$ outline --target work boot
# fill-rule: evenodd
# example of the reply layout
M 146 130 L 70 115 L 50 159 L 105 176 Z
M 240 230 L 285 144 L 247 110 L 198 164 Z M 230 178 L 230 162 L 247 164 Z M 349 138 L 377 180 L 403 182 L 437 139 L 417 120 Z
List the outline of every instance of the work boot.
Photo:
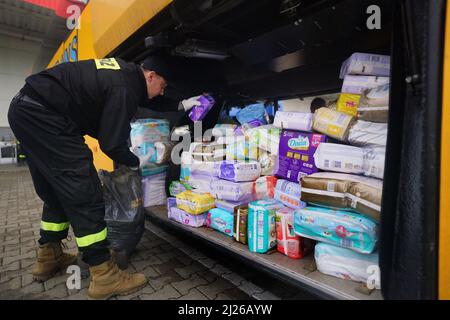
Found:
M 88 292 L 88 297 L 91 299 L 106 299 L 118 295 L 128 295 L 142 289 L 148 283 L 144 274 L 130 274 L 119 269 L 116 263 L 112 259 L 97 266 L 90 267 L 91 280 Z
M 77 256 L 63 252 L 61 242 L 50 242 L 39 246 L 37 257 L 37 261 L 32 272 L 33 278 L 39 282 L 43 282 L 48 280 L 61 270 L 65 270 L 68 266 L 76 264 Z

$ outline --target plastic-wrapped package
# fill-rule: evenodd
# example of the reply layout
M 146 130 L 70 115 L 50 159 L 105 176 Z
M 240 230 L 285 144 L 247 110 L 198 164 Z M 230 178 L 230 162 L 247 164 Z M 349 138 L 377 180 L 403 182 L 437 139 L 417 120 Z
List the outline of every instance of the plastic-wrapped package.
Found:
M 186 212 L 176 207 L 176 198 L 168 198 L 167 200 L 168 218 L 175 221 L 180 223 L 186 225 L 193 227 L 200 227 L 205 225 L 207 216 L 207 213 L 199 215 L 193 215 Z
M 387 136 L 387 123 L 375 123 L 366 121 L 358 120 L 349 128 L 348 142 L 353 145 L 358 146 L 364 147 L 371 146 L 386 146 Z
M 248 227 L 248 206 L 239 206 L 234 209 L 234 228 L 233 228 L 235 240 L 243 244 L 247 244 L 247 240 L 248 236 L 247 237 L 248 230 L 247 225 Z
M 167 172 L 168 166 L 167 164 L 160 165 L 154 164 L 148 164 L 141 169 L 141 173 L 142 177 L 145 177 L 155 175 L 162 173 Z
M 341 91 L 343 93 L 355 94 L 360 95 L 366 90 L 375 88 L 390 82 L 390 77 L 365 76 L 361 76 L 347 75 L 344 79 L 343 85 Z
M 190 175 L 190 177 L 201 176 L 207 176 L 214 177 L 215 175 L 215 162 L 201 161 L 193 161 L 189 167 Z
M 304 133 L 296 131 L 287 130 L 283 130 L 281 136 L 279 147 L 279 152 L 276 171 L 276 176 L 293 182 L 298 182 L 302 176 L 314 173 L 318 171 L 317 167 L 314 164 L 314 160 L 313 156 L 320 143 L 326 141 L 326 137 L 322 134 Z
M 314 155 L 315 164 L 317 168 L 327 171 L 332 171 L 346 173 L 359 174 L 363 174 L 364 156 L 364 152 L 362 148 L 347 145 L 328 143 L 321 143 L 317 149 L 316 153 Z
M 176 197 L 179 193 L 189 190 L 193 189 L 192 188 L 188 183 L 181 181 L 172 181 L 169 186 L 169 192 L 172 197 Z
M 357 110 L 358 108 L 361 95 L 354 94 L 342 93 L 339 97 L 336 106 L 336 111 L 348 114 L 352 116 L 356 116 L 357 114 Z
M 228 160 L 244 160 L 249 159 L 249 145 L 248 141 L 242 140 L 235 143 L 230 144 L 226 145 L 225 153 L 227 161 Z
M 314 130 L 341 141 L 346 141 L 351 126 L 354 122 L 355 118 L 347 114 L 343 113 L 327 108 L 321 108 L 315 111 L 313 126 Z
M 244 201 L 250 199 L 252 199 L 253 195 L 253 182 L 235 182 L 224 180 L 219 179 L 212 181 L 210 191 L 211 195 L 212 195 L 218 199 L 222 200 L 235 201 Z
M 278 128 L 285 129 L 302 131 L 306 131 L 308 132 L 312 131 L 313 113 L 289 112 L 277 111 L 275 114 L 274 121 L 273 125 Z
M 216 207 L 227 211 L 233 213 L 237 207 L 246 205 L 251 202 L 255 200 L 252 194 L 251 196 L 246 199 L 245 199 L 238 201 L 233 201 L 216 199 L 215 202 Z
M 385 161 L 385 153 L 386 149 L 383 147 L 374 147 L 370 148 L 363 148 L 364 156 L 363 171 L 365 176 L 371 176 L 376 178 L 383 179 L 384 175 Z
M 189 118 L 193 121 L 199 121 L 203 120 L 212 107 L 214 106 L 215 102 L 214 98 L 208 95 L 202 95 L 197 98 L 197 100 L 202 104 L 199 106 L 194 106 L 189 112 Z
M 188 190 L 177 195 L 176 197 L 177 207 L 191 214 L 202 214 L 215 207 L 215 201 L 213 197 L 208 193 L 200 194 L 202 193 L 197 193 L 191 190 Z
M 249 145 L 249 157 L 252 159 L 258 159 L 258 154 L 259 150 L 263 150 L 268 152 L 276 156 L 278 153 L 281 130 L 271 125 L 266 125 L 248 130 L 247 134 Z
M 315 247 L 315 260 L 318 271 L 325 274 L 347 280 L 351 280 L 364 283 L 371 281 L 376 289 L 380 289 L 381 287 L 380 283 L 378 257 L 378 253 L 368 254 L 362 254 L 349 249 L 325 243 L 318 243 Z
M 131 123 L 130 139 L 132 148 L 141 146 L 145 143 L 152 143 L 162 141 L 169 141 L 170 132 L 169 121 L 164 119 L 140 119 Z
M 382 85 L 372 89 L 369 89 L 364 91 L 360 101 L 360 106 L 363 107 L 389 106 L 389 101 L 390 85 L 389 83 Z
M 217 178 L 212 176 L 207 175 L 203 175 L 191 174 L 188 182 L 187 183 L 194 189 L 196 193 L 210 193 L 211 191 L 211 186 L 213 182 L 213 181 L 217 180 Z
M 293 259 L 298 259 L 302 258 L 311 252 L 313 248 L 313 242 L 309 239 L 302 238 L 295 234 L 294 227 L 294 209 L 288 208 L 281 208 L 276 211 L 276 223 L 277 243 L 277 247 L 278 251 L 284 254 Z
M 166 172 L 147 176 L 142 178 L 143 194 L 143 203 L 144 207 L 148 207 L 153 206 L 162 205 L 166 204 L 167 198 L 166 190 L 165 186 L 166 176 Z
M 248 244 L 250 252 L 264 253 L 276 246 L 276 224 L 275 220 L 276 214 L 276 210 L 280 209 L 284 206 L 276 200 L 260 200 L 259 201 L 251 202 L 248 207 Z
M 234 131 L 237 127 L 237 125 L 233 124 L 216 124 L 212 130 L 212 135 L 216 137 L 216 138 L 220 137 L 231 136 L 234 134 Z
M 276 183 L 277 185 L 278 178 L 274 176 L 264 176 L 257 179 L 254 184 L 254 193 L 257 200 L 268 199 L 272 199 L 274 198 Z
M 381 209 L 382 187 L 383 184 L 381 180 L 372 178 L 341 173 L 321 172 L 312 175 L 303 177 L 301 182 L 302 188 L 301 200 L 310 204 L 343 210 L 353 210 L 378 221 Z
M 349 74 L 360 75 L 368 75 L 389 77 L 390 73 L 390 56 L 366 53 L 353 53 L 348 59 L 344 61 L 341 67 L 340 75 L 340 79 L 344 79 L 345 76 Z
M 206 143 L 194 142 L 190 144 L 190 149 L 189 151 L 195 161 L 209 161 L 224 160 L 224 156 L 222 156 L 222 159 L 217 159 L 218 155 L 217 151 L 222 150 L 223 150 L 225 146 L 221 144 L 215 143 Z
M 306 206 L 307 205 L 300 200 L 301 196 L 301 186 L 299 183 L 287 181 L 288 180 L 279 179 L 276 184 L 274 196 L 274 199 L 279 201 L 286 206 L 294 209 L 298 209 Z
M 379 123 L 388 123 L 389 108 L 388 106 L 372 107 L 361 107 L 361 105 L 358 109 L 358 115 L 357 113 L 358 120 L 362 120 L 367 121 Z
M 207 213 L 206 226 L 210 228 L 214 229 L 225 234 L 229 236 L 233 236 L 234 214 L 219 208 L 213 208 Z
M 275 175 L 278 169 L 278 156 L 267 152 L 263 150 L 260 150 L 258 161 L 260 163 L 261 169 L 261 176 L 270 176 Z
M 241 129 L 243 134 L 246 135 L 247 135 L 249 130 L 265 125 L 266 124 L 265 120 L 263 123 L 262 121 L 258 119 L 255 119 L 243 124 L 242 123 Z
M 180 181 L 187 181 L 189 180 L 190 172 L 190 165 L 192 162 L 192 156 L 189 152 L 183 151 L 181 155 L 180 177 Z
M 218 178 L 227 180 L 235 182 L 243 182 L 254 181 L 261 176 L 261 168 L 259 163 L 255 161 L 242 162 L 236 161 L 225 160 L 220 162 L 215 162 L 214 168 L 215 174 Z
M 258 103 L 259 104 L 255 104 L 249 105 L 242 109 L 236 114 L 236 118 L 239 122 L 241 125 L 249 122 L 253 120 L 258 120 L 263 124 L 267 124 L 266 113 L 266 112 L 264 104 Z
M 323 242 L 329 243 L 353 250 L 360 253 L 369 254 L 373 252 L 376 246 L 378 239 L 378 227 L 376 222 L 371 219 L 352 212 L 310 206 L 295 211 L 294 224 L 295 233 L 300 236 Z

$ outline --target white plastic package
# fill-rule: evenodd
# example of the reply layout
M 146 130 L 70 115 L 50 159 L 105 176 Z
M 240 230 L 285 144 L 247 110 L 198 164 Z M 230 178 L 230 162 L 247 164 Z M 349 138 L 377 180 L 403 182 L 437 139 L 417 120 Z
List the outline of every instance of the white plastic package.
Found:
M 249 202 L 253 200 L 254 182 L 233 182 L 225 180 L 220 180 L 218 179 L 211 182 L 210 194 L 216 198 L 220 200 L 237 201 L 247 201 Z
M 374 147 L 370 148 L 364 148 L 363 150 L 364 154 L 363 171 L 366 176 L 377 177 L 375 178 L 383 179 L 384 175 L 385 159 L 385 153 L 386 149 L 383 147 Z
M 210 193 L 211 191 L 211 185 L 213 181 L 217 180 L 217 178 L 211 176 L 203 175 L 198 175 L 194 174 L 194 175 L 191 174 L 188 182 L 191 187 L 195 189 L 196 192 L 203 193 Z
M 346 173 L 361 174 L 363 173 L 364 153 L 362 148 L 340 144 L 328 143 L 320 143 L 314 155 L 315 166 L 326 171 L 332 171 Z
M 387 123 L 377 123 L 359 120 L 350 127 L 349 131 L 348 142 L 353 145 L 358 146 L 364 147 L 369 146 L 386 146 L 387 134 Z
M 300 200 L 301 196 L 301 185 L 298 183 L 287 181 L 288 180 L 279 179 L 276 184 L 274 196 L 274 199 L 279 201 L 284 204 L 284 205 L 293 209 L 300 209 L 306 206 L 306 204 Z
M 363 107 L 368 107 L 383 106 L 387 106 L 389 105 L 389 101 L 390 85 L 389 83 L 382 85 L 375 88 L 366 90 L 364 91 L 360 101 L 360 106 Z
M 288 129 L 301 131 L 305 131 L 309 132 L 312 131 L 313 115 L 312 113 L 289 112 L 277 111 L 274 118 L 274 126 L 278 128 L 284 129 Z
M 162 205 L 166 204 L 167 200 L 166 188 L 165 187 L 166 172 L 148 176 L 142 178 L 143 198 L 143 203 L 144 207 L 148 207 L 153 206 Z
M 219 178 L 235 182 L 239 182 L 254 181 L 261 176 L 261 167 L 259 163 L 255 161 L 251 161 L 245 162 L 225 160 L 220 162 L 215 162 L 214 167 L 215 172 L 215 176 Z
M 362 94 L 365 90 L 375 88 L 390 82 L 390 78 L 388 77 L 367 76 L 363 76 L 347 75 L 344 79 L 343 85 L 341 91 L 343 93 L 358 94 L 358 95 Z
M 386 55 L 373 54 L 369 53 L 353 53 L 348 59 L 343 62 L 340 72 L 340 79 L 343 79 L 347 74 L 362 75 L 369 75 L 389 77 L 390 73 L 390 56 Z

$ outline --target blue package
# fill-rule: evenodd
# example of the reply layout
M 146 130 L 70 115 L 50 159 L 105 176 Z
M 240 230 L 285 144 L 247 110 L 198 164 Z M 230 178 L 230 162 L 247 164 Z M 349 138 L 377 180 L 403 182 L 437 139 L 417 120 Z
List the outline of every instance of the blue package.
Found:
M 247 106 L 238 112 L 236 116 L 237 119 L 241 125 L 249 122 L 255 120 L 260 120 L 263 125 L 267 124 L 265 105 L 261 103 L 257 103 L 259 104 L 254 104 Z
M 296 234 L 303 237 L 340 246 L 346 248 L 365 254 L 369 254 L 373 252 L 376 246 L 378 238 L 378 225 L 373 219 L 351 212 L 311 206 L 302 209 L 296 210 L 294 216 L 294 229 Z
M 229 236 L 233 236 L 234 214 L 222 209 L 218 208 L 214 208 L 209 211 L 207 215 L 206 226 L 216 230 L 225 234 Z

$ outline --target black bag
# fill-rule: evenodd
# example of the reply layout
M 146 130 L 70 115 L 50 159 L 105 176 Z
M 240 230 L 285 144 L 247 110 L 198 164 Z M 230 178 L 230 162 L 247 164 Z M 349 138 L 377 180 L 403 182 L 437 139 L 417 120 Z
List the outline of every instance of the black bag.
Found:
M 112 249 L 117 252 L 126 252 L 128 256 L 134 251 L 142 236 L 145 228 L 145 215 L 143 205 L 143 195 L 141 178 L 138 172 L 131 171 L 127 166 L 122 166 L 112 172 L 101 170 L 99 174 L 103 185 L 103 190 L 105 205 L 105 219 L 107 226 L 107 238 Z

